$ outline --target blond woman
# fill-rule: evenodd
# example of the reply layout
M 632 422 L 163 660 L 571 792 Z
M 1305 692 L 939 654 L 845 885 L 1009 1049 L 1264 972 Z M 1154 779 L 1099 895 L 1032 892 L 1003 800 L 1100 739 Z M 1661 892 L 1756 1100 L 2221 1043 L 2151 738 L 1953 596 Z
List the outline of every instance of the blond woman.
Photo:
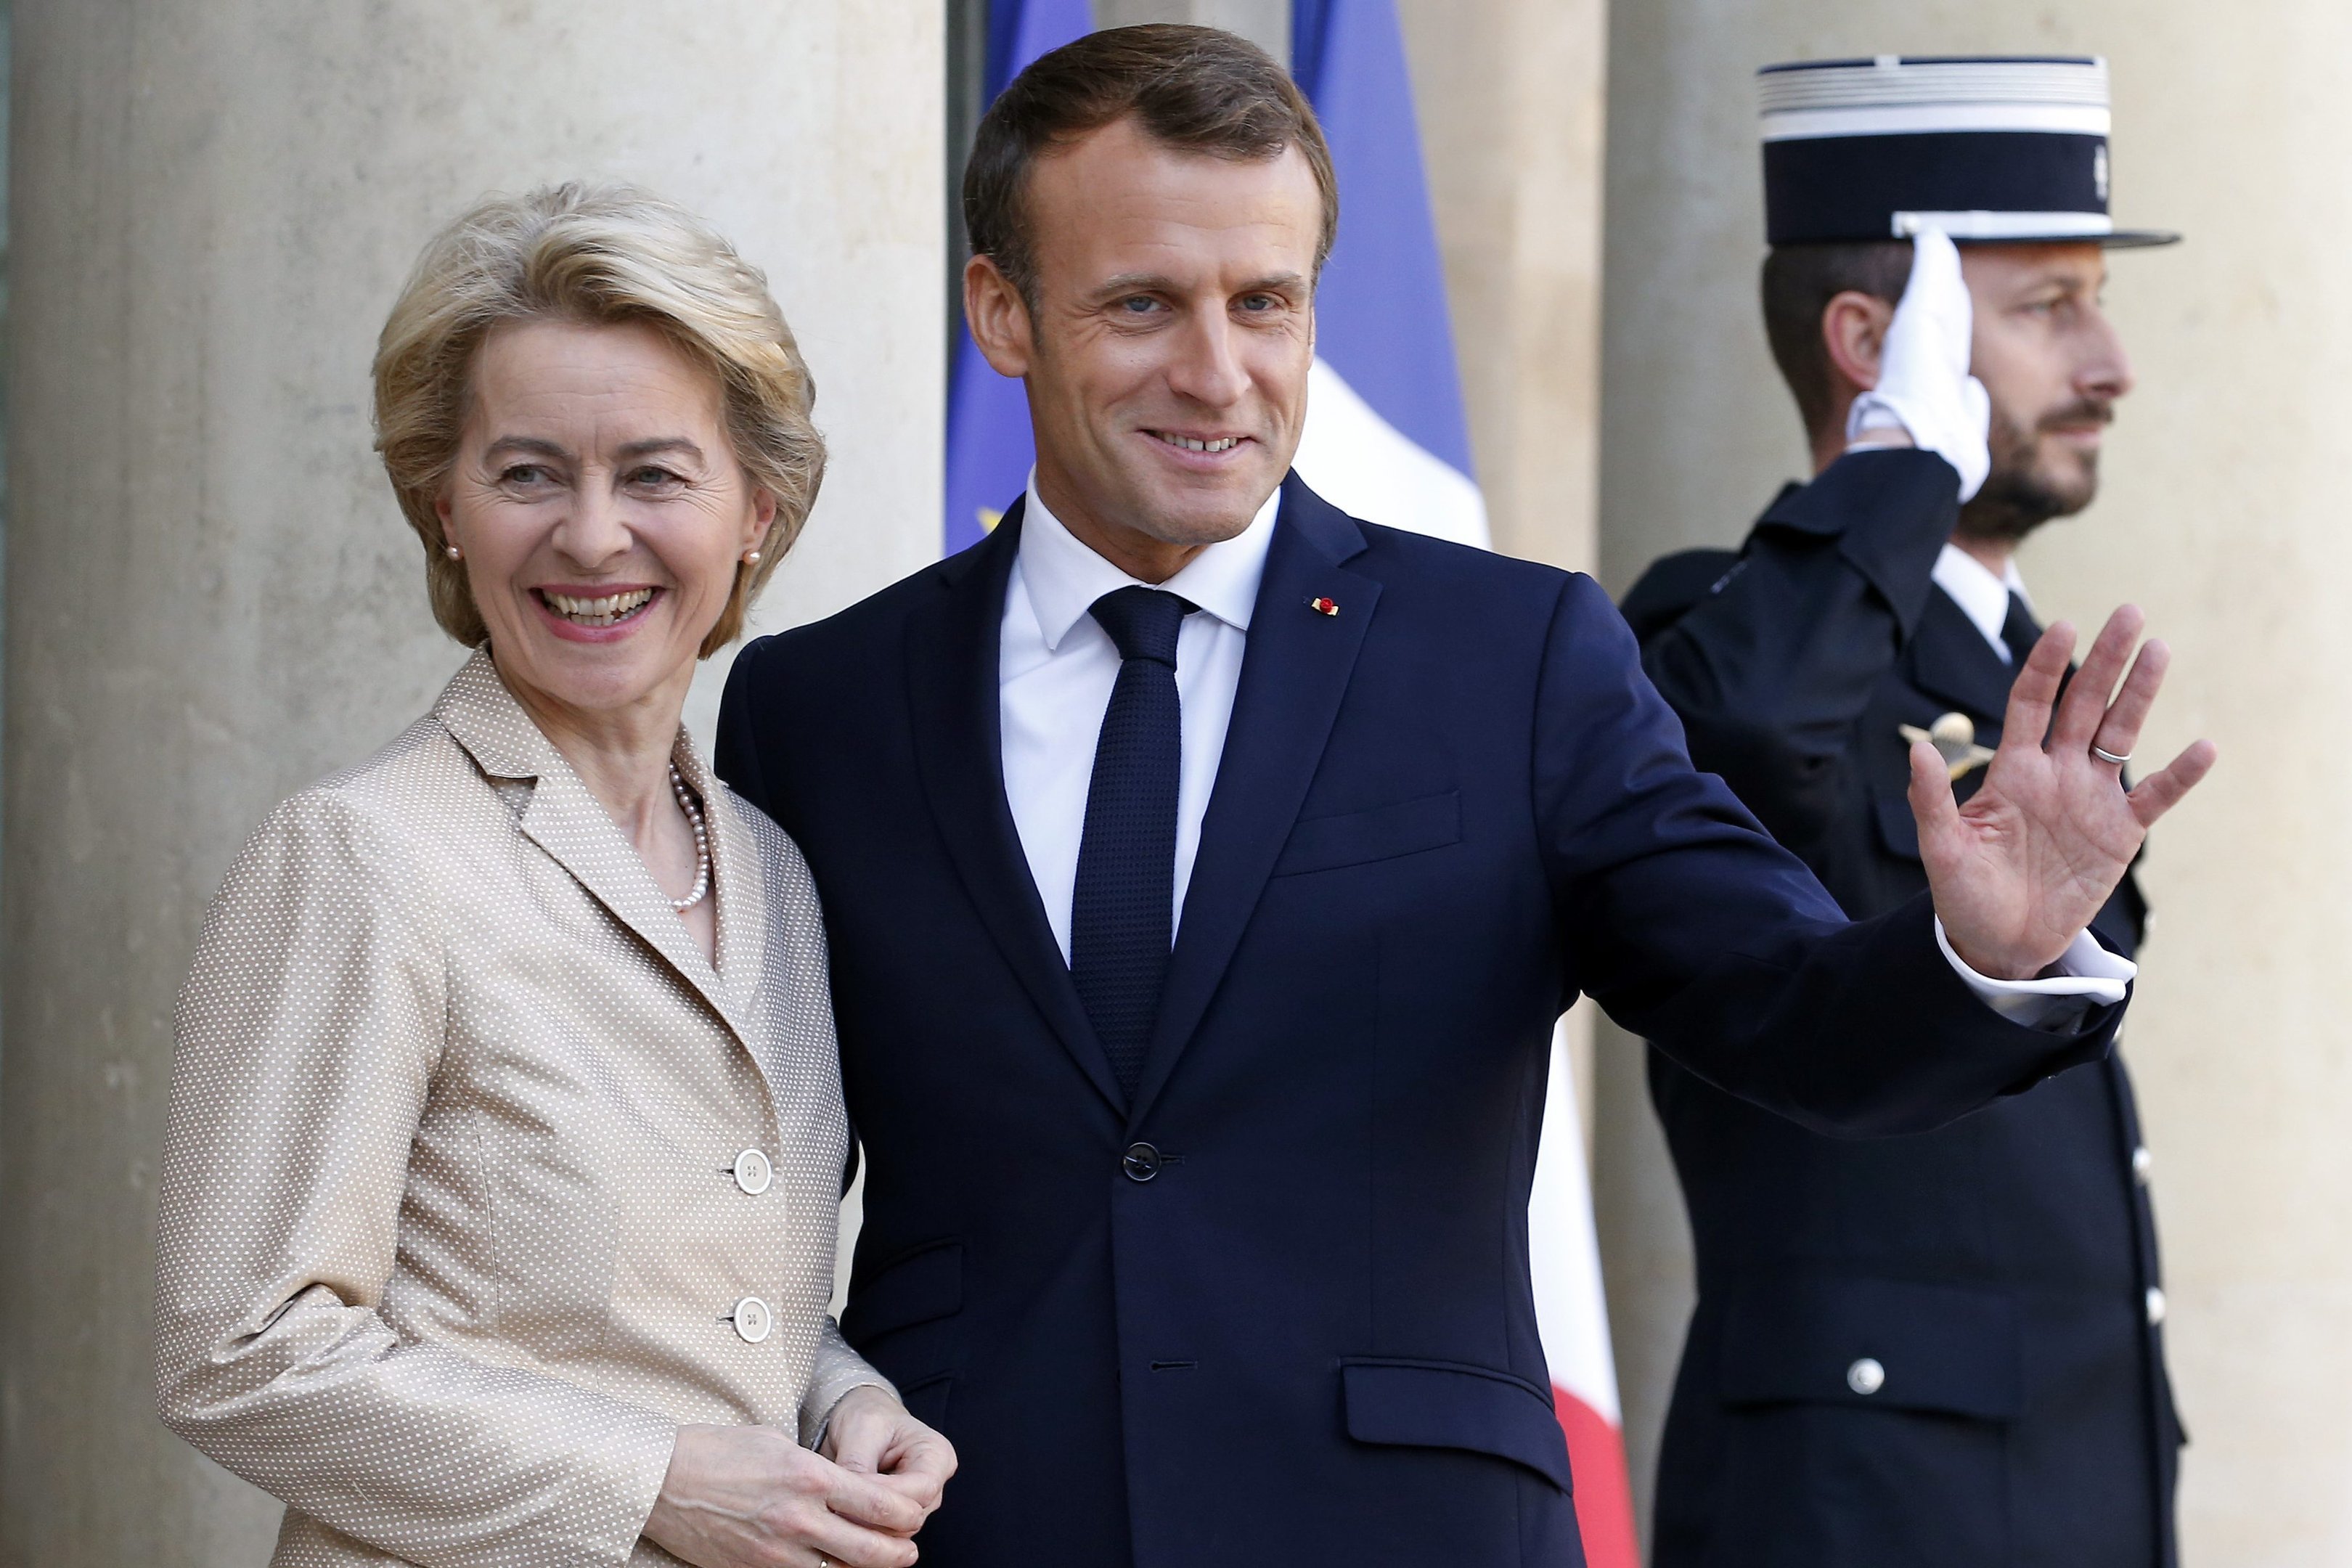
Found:
M 157 1343 L 162 1414 L 201 1451 L 286 1502 L 278 1567 L 411 1562 L 436 1568 L 688 1562 L 703 1565 L 904 1565 L 954 1462 L 827 1316 L 846 1142 L 819 905 L 794 844 L 717 780 L 679 724 L 695 663 L 729 641 L 810 510 L 824 463 L 807 370 L 761 275 L 696 218 L 639 192 L 572 185 L 478 205 L 429 244 L 383 331 L 375 369 L 378 444 L 401 507 L 421 541 L 433 613 L 471 656 L 430 711 L 379 754 L 282 804 L 247 843 L 215 901 L 181 1005 L 160 1219 Z

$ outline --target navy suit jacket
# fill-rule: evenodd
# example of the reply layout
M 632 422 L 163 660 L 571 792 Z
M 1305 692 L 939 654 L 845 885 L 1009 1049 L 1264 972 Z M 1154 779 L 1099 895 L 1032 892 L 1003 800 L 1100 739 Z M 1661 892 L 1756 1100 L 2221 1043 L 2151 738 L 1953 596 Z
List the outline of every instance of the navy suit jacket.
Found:
M 1616 610 L 1588 578 L 1352 521 L 1286 479 L 1223 753 L 1139 1090 L 1123 1100 L 1052 937 L 1003 795 L 998 735 L 1000 626 L 1022 521 L 1016 507 L 989 539 L 829 620 L 751 644 L 734 668 L 721 720 L 719 771 L 803 845 L 826 908 L 846 1097 L 866 1155 L 865 1215 L 844 1331 L 956 1445 L 963 1466 L 921 1542 L 938 1568 L 1193 1568 L 1230 1562 L 1497 1565 L 1580 1563 L 1568 1464 L 1531 1306 L 1525 1224 L 1553 1021 L 1581 990 L 1709 1081 L 1823 1131 L 1885 1133 L 1930 1127 L 2105 1050 L 2118 1008 L 2061 1037 L 2009 1026 L 1973 997 L 1937 952 L 1924 897 L 1881 921 L 1854 925 L 1715 778 L 1696 773 Z

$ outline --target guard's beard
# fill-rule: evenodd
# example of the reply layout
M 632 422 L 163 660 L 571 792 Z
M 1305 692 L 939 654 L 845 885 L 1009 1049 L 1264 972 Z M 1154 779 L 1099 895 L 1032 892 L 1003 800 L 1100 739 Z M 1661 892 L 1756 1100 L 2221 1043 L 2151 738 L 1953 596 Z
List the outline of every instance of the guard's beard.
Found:
M 2097 486 L 2097 454 L 2085 454 L 2078 479 L 2068 480 L 2044 472 L 2042 443 L 2051 426 L 2111 422 L 2113 404 L 2101 400 L 2083 400 L 2043 416 L 2032 430 L 1994 410 L 1988 437 L 1992 467 L 1979 494 L 1962 507 L 1957 531 L 1961 537 L 2016 543 L 2051 520 L 2081 512 L 2095 499 Z

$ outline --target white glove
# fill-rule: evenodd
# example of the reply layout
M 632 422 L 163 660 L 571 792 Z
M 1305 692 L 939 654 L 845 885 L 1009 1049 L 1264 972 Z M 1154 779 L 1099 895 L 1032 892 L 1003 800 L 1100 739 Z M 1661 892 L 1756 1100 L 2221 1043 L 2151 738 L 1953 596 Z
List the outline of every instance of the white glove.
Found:
M 1979 493 L 1989 473 L 1990 398 L 1983 384 L 1969 373 L 1973 309 L 1955 246 L 1942 231 L 1927 230 L 1916 235 L 1910 277 L 1884 340 L 1878 384 L 1855 398 L 1846 425 L 1849 443 L 1867 430 L 1899 424 L 1916 447 L 1941 455 L 1959 474 L 1959 500 L 1964 503 Z

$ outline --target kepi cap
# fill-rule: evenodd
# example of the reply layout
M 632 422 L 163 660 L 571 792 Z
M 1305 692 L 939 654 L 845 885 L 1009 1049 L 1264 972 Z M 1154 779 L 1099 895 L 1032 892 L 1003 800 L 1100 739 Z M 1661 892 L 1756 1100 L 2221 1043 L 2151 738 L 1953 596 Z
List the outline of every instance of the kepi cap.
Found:
M 1769 244 L 1897 240 L 1934 227 L 1959 243 L 2025 243 L 2088 240 L 2111 247 L 2172 244 L 2177 233 L 2116 228 L 2109 213 L 2109 91 L 2106 62 L 2096 57 L 1882 57 L 1770 65 L 1758 72 Z

